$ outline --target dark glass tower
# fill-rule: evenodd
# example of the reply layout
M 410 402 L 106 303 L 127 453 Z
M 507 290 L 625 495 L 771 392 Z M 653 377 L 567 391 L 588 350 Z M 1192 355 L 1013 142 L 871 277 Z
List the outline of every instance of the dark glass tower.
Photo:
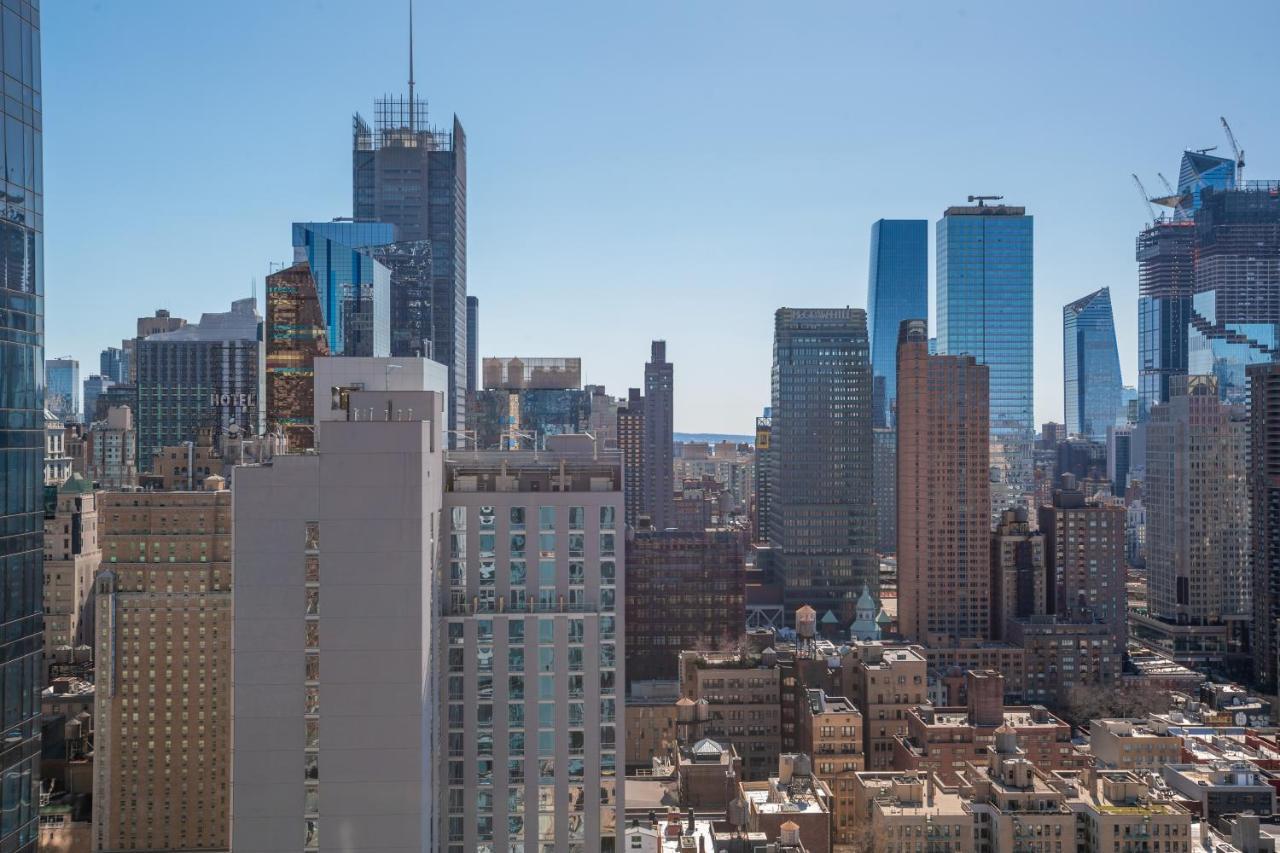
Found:
M 868 316 L 868 331 L 872 362 L 875 400 L 874 427 L 893 427 L 896 398 L 896 353 L 899 327 L 903 320 L 928 316 L 927 279 L 927 220 L 887 220 L 881 219 L 872 224 L 867 304 Z
M 1122 382 L 1109 288 L 1105 287 L 1065 306 L 1063 312 L 1064 395 L 1067 435 L 1086 437 L 1095 441 L 1106 440 L 1108 427 L 1115 426 L 1121 413 Z
M 1162 219 L 1140 232 L 1136 242 L 1136 256 L 1139 274 L 1139 420 L 1146 420 L 1153 406 L 1170 401 L 1172 381 L 1187 374 L 1187 326 L 1190 314 L 1193 282 L 1194 223 L 1188 220 Z
M 980 200 L 978 205 L 948 208 L 937 226 L 936 279 L 937 353 L 952 355 L 973 355 L 979 363 L 989 365 L 992 497 L 994 514 L 1021 501 L 1031 486 L 1031 447 L 1034 435 L 1033 412 L 1033 218 L 1021 207 L 985 204 Z
M 37 844 L 42 633 L 44 386 L 42 195 L 42 145 L 39 4 L 30 0 L 7 0 L 0 18 L 0 55 L 6 96 L 2 104 L 4 156 L 0 221 L 0 335 L 0 441 L 0 557 L 0 624 L 0 715 L 4 736 L 0 744 L 0 851 L 34 851 Z
M 651 360 L 645 364 L 642 481 L 642 511 L 649 514 L 655 529 L 662 530 L 675 526 L 673 464 L 673 365 L 665 359 L 665 341 L 653 341 L 651 347 Z
M 479 301 L 477 296 L 467 296 L 467 381 L 466 385 L 468 393 L 473 393 L 477 390 L 479 383 L 478 329 L 479 317 Z
M 460 430 L 465 422 L 467 375 L 466 194 L 466 138 L 461 124 L 455 115 L 451 132 L 428 125 L 427 101 L 414 99 L 411 85 L 409 98 L 385 98 L 375 101 L 375 120 L 372 126 L 357 113 L 353 120 L 353 219 L 393 224 L 399 241 L 431 241 L 431 357 L 450 369 L 448 428 Z
M 824 629 L 845 629 L 853 619 L 856 601 L 865 585 L 878 595 L 878 564 L 874 550 L 875 522 L 872 481 L 872 379 L 865 311 L 858 309 L 781 309 L 776 312 L 770 429 L 769 539 L 783 577 L 785 610 L 789 618 L 802 604 L 814 607 Z

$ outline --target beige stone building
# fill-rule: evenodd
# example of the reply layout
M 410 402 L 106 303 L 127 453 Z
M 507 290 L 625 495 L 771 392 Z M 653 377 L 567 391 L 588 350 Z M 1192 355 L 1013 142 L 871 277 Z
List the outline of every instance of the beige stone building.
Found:
M 103 561 L 96 583 L 95 624 L 96 695 L 93 850 L 226 850 L 229 845 L 231 566 L 231 495 L 217 478 L 208 478 L 203 492 L 107 492 L 98 501 Z
M 909 853 L 926 848 L 934 853 L 969 853 L 974 850 L 974 816 L 955 788 L 943 788 L 936 779 L 923 772 L 869 771 L 854 775 L 854 808 L 859 820 L 855 839 L 864 849 L 894 853 Z
M 1175 763 L 1181 760 L 1182 741 L 1181 737 L 1166 733 L 1162 734 L 1149 726 L 1143 720 L 1119 719 L 1098 719 L 1090 722 L 1090 751 L 1100 769 L 1140 770 L 1158 771 L 1164 764 Z
M 865 769 L 863 750 L 863 718 L 860 712 L 849 699 L 841 696 L 831 696 L 821 689 L 808 689 L 806 693 L 807 700 L 800 703 L 797 728 L 799 749 L 812 758 L 814 776 L 826 784 L 832 793 L 831 806 L 834 843 L 852 843 L 856 836 L 857 819 L 854 809 L 853 781 L 856 774 Z
M 50 650 L 90 642 L 83 627 L 91 624 L 86 613 L 95 572 L 101 559 L 98 538 L 98 517 L 92 485 L 78 474 L 74 474 L 57 488 L 55 500 L 46 506 L 44 524 L 43 596 L 44 600 L 44 646 Z
M 705 700 L 709 706 L 709 717 L 693 735 L 698 738 L 709 737 L 719 742 L 732 744 L 742 758 L 744 779 L 760 780 L 776 768 L 781 746 L 781 679 L 777 663 L 769 664 L 759 656 L 748 654 L 683 651 L 680 660 L 680 688 L 682 696 L 694 701 Z
M 927 664 L 923 651 L 917 647 L 887 647 L 879 643 L 856 645 L 857 657 L 850 660 L 851 668 L 845 680 L 856 682 L 851 698 L 863 711 L 865 765 L 869 770 L 885 770 L 893 767 L 894 745 L 897 738 L 906 734 L 907 716 L 911 709 L 928 701 Z

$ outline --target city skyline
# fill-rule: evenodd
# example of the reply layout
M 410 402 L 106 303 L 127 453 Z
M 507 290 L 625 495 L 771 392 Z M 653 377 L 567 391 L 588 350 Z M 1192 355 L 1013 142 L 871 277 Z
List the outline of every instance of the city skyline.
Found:
M 1138 113 L 1113 79 L 1142 79 L 1127 32 L 1172 38 L 1181 16 L 1172 6 L 1158 15 L 1116 9 L 1105 32 L 1095 32 L 1088 16 L 1053 18 L 1034 10 L 989 10 L 908 25 L 887 12 L 828 10 L 724 17 L 713 9 L 681 10 L 685 26 L 670 30 L 671 10 L 565 12 L 540 22 L 521 9 L 482 24 L 470 9 L 430 9 L 419 14 L 418 93 L 430 98 L 433 124 L 459 114 L 470 134 L 469 292 L 487 301 L 483 338 L 521 352 L 542 351 L 549 340 L 576 335 L 587 380 L 620 397 L 634 380 L 632 354 L 653 338 L 666 338 L 675 353 L 704 345 L 739 358 L 740 368 L 726 374 L 713 360 L 688 361 L 675 400 L 676 430 L 746 434 L 768 396 L 769 316 L 778 307 L 865 306 L 869 227 L 878 217 L 938 219 L 943 209 L 975 193 L 999 193 L 1036 216 L 1036 422 L 1062 419 L 1060 307 L 1083 291 L 1112 288 L 1124 383 L 1136 385 L 1136 274 L 1132 237 L 1145 221 L 1127 174 L 1173 173 L 1182 147 L 1225 146 L 1216 115 L 1227 114 L 1249 150 L 1252 176 L 1272 175 L 1277 121 L 1256 108 L 1280 60 L 1249 44 L 1240 60 L 1259 73 L 1241 78 L 1226 67 L 1166 68 L 1169 85 L 1149 94 Z M 50 276 L 67 284 L 50 292 L 48 353 L 91 363 L 115 339 L 94 329 L 122 327 L 160 307 L 191 318 L 262 288 L 269 262 L 288 260 L 288 223 L 350 214 L 350 114 L 406 87 L 405 23 L 390 9 L 377 19 L 355 6 L 314 11 L 245 5 L 225 21 L 199 21 L 206 37 L 193 53 L 163 38 L 195 13 L 141 4 L 101 13 L 46 9 L 45 96 L 50 105 L 50 222 L 56 224 Z M 1055 111 L 1008 111 L 999 102 L 950 104 L 933 89 L 938 58 L 979 37 L 1003 44 L 1005 62 L 1020 69 L 1008 97 L 1034 91 Z M 785 102 L 789 121 L 803 126 L 802 151 L 768 194 L 743 179 L 777 148 L 768 134 L 743 134 L 740 125 Z M 171 274 L 194 232 L 216 226 L 233 249 L 205 261 L 188 287 L 173 290 Z M 386 46 L 371 62 L 351 63 L 322 46 L 346 44 L 349 33 Z M 1067 73 L 1046 57 L 1084 37 L 1095 61 Z M 638 74 L 613 63 L 659 39 L 669 55 Z M 658 114 L 681 131 L 680 162 L 647 131 Z M 862 86 L 897 42 L 901 74 L 873 91 Z M 852 85 L 877 121 L 864 128 L 858 110 L 829 108 Z M 1201 111 L 1187 111 L 1178 93 L 1190 85 L 1221 94 Z M 129 110 L 93 95 L 81 78 L 91 73 L 97 90 L 131 92 Z M 181 152 L 146 144 L 143 135 L 179 134 Z M 1263 27 L 1278 10 L 1255 3 L 1250 14 Z M 163 116 L 158 129 L 129 118 L 139 112 Z M 124 229 L 150 234 L 143 251 Z M 1085 114 L 1099 133 L 1080 135 Z M 260 198 L 244 192 L 247 185 L 268 187 Z M 115 217 L 122 203 L 143 214 Z M 109 305 L 91 297 L 112 288 Z M 863 168 L 879 156 L 890 168 Z M 725 35 L 708 51 L 705 35 Z M 98 156 L 82 157 L 89 137 Z M 777 61 L 744 62 L 762 52 Z M 573 298 L 573 313 L 553 309 Z M 173 72 L 157 84 L 155 67 Z M 546 134 L 548 119 L 566 132 Z

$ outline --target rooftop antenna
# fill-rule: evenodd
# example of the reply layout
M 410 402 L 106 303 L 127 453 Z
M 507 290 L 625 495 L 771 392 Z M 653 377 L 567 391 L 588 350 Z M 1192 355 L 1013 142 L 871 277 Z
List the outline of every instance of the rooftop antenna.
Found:
M 409 130 L 412 135 L 416 129 L 414 114 L 415 110 L 414 93 L 414 65 L 413 42 L 413 0 L 409 0 L 409 78 L 408 83 L 409 105 Z

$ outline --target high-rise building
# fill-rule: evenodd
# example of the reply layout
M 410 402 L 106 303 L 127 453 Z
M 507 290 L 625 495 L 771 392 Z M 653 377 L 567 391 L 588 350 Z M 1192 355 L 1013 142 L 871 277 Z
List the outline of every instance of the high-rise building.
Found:
M 879 575 L 875 549 L 875 516 L 872 469 L 871 371 L 865 312 L 860 309 L 780 309 L 775 314 L 771 415 L 769 539 L 784 584 L 784 610 L 789 615 L 805 604 L 814 608 L 824 629 L 847 626 L 855 617 L 856 600 L 865 585 L 878 597 Z
M 1280 355 L 1280 181 L 1252 181 L 1230 190 L 1204 190 L 1195 218 L 1194 283 L 1188 332 L 1188 373 L 1216 376 L 1220 396 L 1229 403 L 1244 404 L 1247 400 L 1247 365 L 1275 361 Z
M 873 448 L 874 470 L 873 477 L 876 520 L 876 551 L 883 555 L 895 555 L 897 544 L 897 502 L 896 498 L 897 480 L 896 468 L 897 460 L 897 433 L 896 428 L 874 428 L 873 433 Z
M 1045 538 L 1041 532 L 1031 530 L 1028 510 L 1021 507 L 1004 511 L 992 535 L 991 552 L 992 582 L 992 640 L 1006 640 L 1008 623 L 1017 618 L 1042 615 L 1049 612 L 1049 576 L 1046 571 Z
M 869 341 L 873 373 L 873 393 L 875 400 L 874 427 L 893 427 L 896 397 L 896 351 L 901 321 L 928 316 L 927 257 L 928 224 L 926 220 L 879 220 L 872 223 L 867 304 Z
M 437 820 L 436 802 L 442 798 L 445 746 L 437 714 L 443 692 L 438 553 L 444 532 L 442 452 L 445 368 L 424 359 L 395 359 L 400 368 L 388 371 L 389 359 L 342 357 L 315 360 L 315 385 L 336 391 L 316 400 L 316 452 L 277 455 L 269 465 L 239 467 L 235 475 L 234 767 L 231 848 L 266 853 L 346 847 L 374 853 L 447 850 Z M 467 792 L 473 803 L 483 796 L 477 784 Z M 471 694 L 472 710 L 483 706 L 479 692 Z M 492 799 L 507 788 L 484 788 Z M 479 645 L 467 647 L 476 665 Z
M 306 262 L 315 284 L 321 312 L 327 332 L 329 351 L 336 355 L 365 356 L 387 356 L 391 354 L 391 270 L 375 257 L 375 249 L 395 242 L 396 230 L 390 223 L 334 221 L 294 223 L 291 231 L 295 263 Z
M 680 649 L 731 648 L 741 640 L 745 625 L 745 537 L 741 531 L 717 528 L 700 531 L 653 530 L 636 532 L 627 542 L 626 609 L 626 650 L 628 686 L 633 681 L 677 679 Z
M 639 388 L 630 388 L 624 405 L 620 406 L 617 413 L 617 424 L 618 448 L 621 455 L 624 473 L 625 520 L 628 527 L 636 529 L 642 509 L 643 500 L 644 442 L 644 402 Z
M 266 277 L 266 316 L 264 326 L 266 423 L 270 430 L 282 430 L 291 449 L 303 450 L 314 446 L 314 364 L 316 359 L 329 354 L 328 335 L 315 281 L 307 261 L 301 261 Z
M 262 378 L 259 367 L 262 325 L 254 297 L 233 301 L 230 312 L 204 313 L 199 323 L 184 325 L 174 331 L 152 334 L 136 342 L 138 386 L 138 404 L 135 413 L 140 468 L 148 471 L 153 457 L 159 448 L 196 440 L 201 429 L 212 429 L 216 438 L 234 427 L 243 435 L 262 434 Z
M 1280 363 L 1249 367 L 1250 393 L 1249 417 L 1250 429 L 1248 478 L 1249 482 L 1252 568 L 1254 670 L 1257 681 L 1272 691 L 1277 683 L 1277 664 L 1280 659 Z
M 767 406 L 763 415 L 755 419 L 755 441 L 754 488 L 755 502 L 753 528 L 754 542 L 767 542 L 769 537 L 770 494 L 771 488 L 770 475 L 772 470 L 771 455 L 771 411 Z
M 470 394 L 468 423 L 477 447 L 488 450 L 497 449 L 507 450 L 532 449 L 543 446 L 548 435 L 579 434 L 588 431 L 592 404 L 592 393 L 581 387 L 581 358 L 512 358 L 487 358 L 483 360 L 482 389 Z
M 1061 488 L 1055 490 L 1052 504 L 1039 507 L 1039 526 L 1045 537 L 1047 573 L 1052 580 L 1050 610 L 1063 622 L 1093 622 L 1108 625 L 1113 650 L 1118 656 L 1125 649 L 1127 611 L 1125 543 L 1126 511 L 1122 501 L 1090 499 L 1070 475 L 1066 475 Z
M 651 346 L 651 360 L 645 364 L 644 381 L 644 441 L 642 465 L 642 513 L 647 513 L 656 529 L 662 530 L 676 526 L 674 501 L 673 456 L 674 427 L 673 422 L 674 398 L 673 365 L 666 360 L 666 341 L 655 340 Z
M 990 447 L 988 377 L 993 370 L 970 355 L 928 355 L 925 320 L 905 321 L 901 327 L 897 369 L 899 402 L 897 478 L 898 515 L 897 536 L 899 627 L 905 637 L 928 646 L 958 646 L 991 638 L 990 496 L 988 457 Z
M 5 414 L 0 426 L 0 460 L 6 485 L 0 496 L 0 578 L 4 591 L 4 638 L 0 646 L 0 715 L 5 735 L 0 751 L 0 850 L 32 851 L 36 848 L 39 798 L 42 607 L 41 570 L 43 543 L 42 473 L 45 447 L 44 301 L 43 260 L 43 182 L 39 11 L 37 2 L 17 2 L 5 7 L 3 61 L 7 99 L 0 105 L 0 121 L 10 153 L 0 174 L 0 285 L 5 308 L 0 317 L 0 408 Z
M 73 647 L 93 642 L 93 638 L 87 629 L 92 623 L 88 610 L 94 575 L 102 558 L 98 540 L 98 520 L 93 483 L 73 473 L 62 485 L 46 488 L 43 577 L 45 622 L 44 644 L 49 653 L 61 647 Z
M 466 254 L 467 206 L 466 135 L 455 114 L 450 131 L 430 126 L 426 101 L 415 99 L 411 82 L 408 97 L 388 97 L 376 100 L 373 126 L 357 113 L 353 118 L 353 216 L 356 221 L 386 223 L 395 226 L 398 241 L 429 241 L 431 246 L 431 358 L 450 367 L 450 430 L 461 430 L 465 425 L 468 340 Z
M 136 433 L 133 425 L 132 410 L 127 406 L 112 406 L 107 409 L 105 418 L 93 424 L 87 439 L 86 460 L 87 479 L 102 489 L 116 491 L 137 486 L 138 482 Z
M 1106 437 L 1107 477 L 1112 483 L 1112 495 L 1123 498 L 1127 491 L 1129 475 L 1134 462 L 1133 451 L 1134 426 L 1114 426 L 1108 428 Z
M 100 494 L 98 509 L 103 566 L 94 582 L 95 727 L 93 781 L 93 850 L 215 850 L 229 847 L 231 743 L 231 602 L 232 568 L 231 493 L 220 486 L 222 478 L 213 478 L 202 492 L 110 492 Z
M 116 383 L 110 378 L 96 373 L 85 378 L 83 382 L 83 407 L 84 423 L 90 423 L 98 419 L 99 398 L 105 397 L 106 391 Z
M 1220 402 L 1214 377 L 1192 376 L 1174 384 L 1171 400 L 1152 409 L 1147 425 L 1146 474 L 1143 490 L 1147 513 L 1146 544 L 1149 613 L 1153 619 L 1173 626 L 1222 627 L 1228 622 L 1251 617 L 1248 489 L 1246 473 L 1246 424 L 1242 409 Z M 1212 651 L 1210 636 L 1188 638 L 1207 654 Z
M 101 351 L 100 358 L 100 374 L 108 378 L 115 384 L 129 384 L 130 380 L 129 355 L 124 349 L 116 347 L 109 347 Z
M 467 382 L 466 386 L 468 393 L 474 393 L 477 389 L 479 380 L 478 371 L 480 367 L 478 340 L 479 308 L 479 297 L 468 295 L 467 300 Z
M 403 241 L 369 247 L 369 252 L 376 262 L 386 267 L 390 273 L 390 355 L 394 357 L 433 357 L 432 292 L 432 241 L 425 240 Z
M 1033 219 L 1022 206 L 988 205 L 981 198 L 976 206 L 949 207 L 937 225 L 936 270 L 937 352 L 943 355 L 972 355 L 978 363 L 989 366 L 992 502 L 994 513 L 1020 500 L 1032 487 L 1033 391 Z
M 623 726 L 625 558 L 621 461 L 616 454 L 598 453 L 588 436 L 554 436 L 541 454 L 459 452 L 445 463 L 442 538 L 449 548 L 446 677 L 439 694 L 445 703 L 444 775 L 439 784 L 446 850 L 611 850 L 623 828 L 625 740 L 617 735 Z
M 1109 289 L 1105 287 L 1063 307 L 1064 398 L 1067 434 L 1083 436 L 1098 441 L 1105 439 L 1107 428 L 1114 426 L 1123 415 L 1121 401 L 1123 387 Z
M 71 358 L 56 358 L 45 360 L 47 408 L 60 419 L 66 421 L 79 421 L 82 411 L 81 384 L 78 361 Z

